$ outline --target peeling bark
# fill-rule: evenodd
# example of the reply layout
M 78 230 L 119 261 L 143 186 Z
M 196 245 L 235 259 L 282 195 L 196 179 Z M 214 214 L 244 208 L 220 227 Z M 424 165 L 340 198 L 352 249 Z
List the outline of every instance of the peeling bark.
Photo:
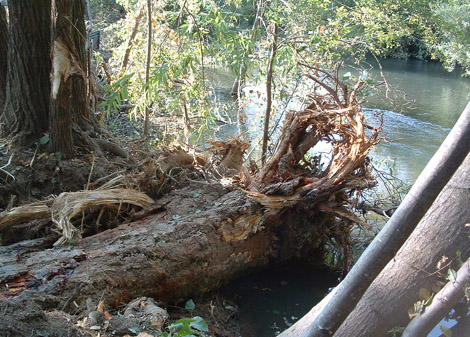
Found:
M 126 158 L 126 153 L 117 145 L 105 140 L 98 138 L 103 132 L 90 108 L 89 91 L 94 90 L 89 85 L 89 79 L 87 73 L 87 63 L 85 15 L 85 2 L 81 0 L 74 1 L 60 0 L 55 0 L 53 8 L 52 37 L 53 52 L 52 57 L 51 86 L 49 127 L 50 133 L 50 152 L 59 152 L 65 157 L 72 157 L 77 147 L 81 147 L 102 157 L 105 150 Z
M 51 151 L 60 152 L 67 157 L 71 157 L 74 153 L 75 142 L 74 129 L 74 124 L 82 122 L 91 115 L 88 111 L 86 76 L 86 67 L 87 61 L 85 47 L 86 30 L 84 21 L 85 15 L 85 3 L 81 0 L 77 1 L 55 0 L 53 6 L 53 15 L 54 19 L 53 26 L 52 81 L 50 129 Z
M 231 191 L 219 186 L 204 186 L 196 185 L 174 192 L 158 201 L 161 206 L 159 213 L 145 219 L 85 238 L 79 242 L 77 246 L 57 247 L 52 250 L 20 243 L 7 247 L 0 247 L 0 284 L 1 300 L 20 301 L 25 298 L 33 299 L 37 296 L 49 296 L 59 309 L 70 298 L 79 305 L 83 305 L 88 297 L 103 297 L 108 304 L 116 307 L 142 294 L 146 294 L 160 301 L 172 301 L 213 289 L 251 268 L 265 266 L 274 261 L 280 262 L 290 260 L 295 257 L 314 257 L 323 246 L 324 233 L 319 233 L 325 226 L 313 226 L 310 220 L 293 212 L 285 213 L 282 220 L 264 213 L 260 205 L 247 199 L 242 191 Z M 192 204 L 196 207 L 210 205 L 213 207 L 191 216 L 180 215 L 181 204 L 187 206 Z M 193 196 L 195 190 L 200 192 L 199 206 L 196 206 Z

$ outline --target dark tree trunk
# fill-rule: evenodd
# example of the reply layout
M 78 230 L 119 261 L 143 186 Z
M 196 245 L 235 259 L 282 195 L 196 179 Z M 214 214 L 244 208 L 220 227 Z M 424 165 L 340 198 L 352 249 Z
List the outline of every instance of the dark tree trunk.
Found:
M 0 3 L 0 112 L 2 111 L 4 100 L 5 102 L 6 90 L 7 67 L 8 51 L 8 25 L 7 21 L 5 8 Z
M 85 24 L 85 0 L 72 1 L 66 0 L 54 0 L 52 11 L 52 67 L 51 74 L 52 88 L 50 98 L 50 111 L 49 126 L 51 143 L 49 149 L 53 152 L 60 152 L 66 157 L 72 157 L 77 146 L 84 148 L 101 156 L 103 155 L 103 149 L 123 157 L 127 157 L 127 153 L 113 143 L 97 138 L 100 134 L 104 132 L 98 124 L 90 106 L 90 77 L 87 73 L 86 29 Z
M 33 1 L 9 0 L 9 47 L 8 68 L 6 92 L 6 105 L 2 117 L 4 124 L 3 134 L 7 136 L 13 136 L 15 141 L 20 144 L 25 144 L 35 140 L 48 130 L 50 86 L 49 77 L 51 68 L 50 61 L 50 47 L 51 43 L 50 36 L 50 0 L 37 0 Z
M 51 98 L 50 130 L 51 142 L 51 150 L 60 152 L 66 156 L 72 156 L 74 149 L 74 128 L 78 123 L 78 126 L 87 126 L 90 116 L 87 99 L 87 77 L 86 72 L 87 66 L 86 48 L 85 3 L 81 0 L 73 1 L 55 0 L 53 10 L 53 43 L 52 76 L 53 80 Z

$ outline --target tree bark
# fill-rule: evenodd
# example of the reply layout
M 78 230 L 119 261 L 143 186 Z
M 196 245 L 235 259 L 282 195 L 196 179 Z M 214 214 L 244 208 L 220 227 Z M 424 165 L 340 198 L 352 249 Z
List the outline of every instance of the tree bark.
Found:
M 2 110 L 6 95 L 7 70 L 8 48 L 8 25 L 6 13 L 4 6 L 0 3 L 0 113 Z
M 90 114 L 88 110 L 86 76 L 87 63 L 86 48 L 85 7 L 84 0 L 73 1 L 55 0 L 53 10 L 53 42 L 51 112 L 49 123 L 50 127 L 51 151 L 59 152 L 68 157 L 72 156 L 74 151 L 74 124 L 85 125 L 89 123 Z
M 38 139 L 42 134 L 48 130 L 50 86 L 49 77 L 51 66 L 49 61 L 51 48 L 50 32 L 51 8 L 50 0 L 25 1 L 17 0 L 9 0 L 9 41 L 8 45 L 9 51 L 5 109 L 2 116 L 4 126 L 2 131 L 4 135 L 12 136 L 18 144 L 27 144 Z
M 311 337 L 318 336 L 329 336 L 335 333 L 341 324 L 355 307 L 371 283 L 384 267 L 389 262 L 407 239 L 433 202 L 441 190 L 449 180 L 470 151 L 470 101 L 454 127 L 439 149 L 425 168 L 400 206 L 386 225 L 364 253 L 339 287 L 335 295 L 309 329 L 305 336 Z
M 280 216 L 269 215 L 258 203 L 249 200 L 243 192 L 229 190 L 219 185 L 205 185 L 197 184 L 173 192 L 158 201 L 156 215 L 82 239 L 77 246 L 59 247 L 46 249 L 31 242 L 24 242 L 0 248 L 0 307 L 9 301 L 15 303 L 45 299 L 55 308 L 75 309 L 75 306 L 67 307 L 72 302 L 83 305 L 88 297 L 105 299 L 108 305 L 116 307 L 144 294 L 160 301 L 173 301 L 213 289 L 242 273 L 253 268 L 304 257 L 320 261 L 325 237 L 320 231 L 332 218 L 326 214 L 306 217 L 293 210 L 287 210 Z M 190 217 L 180 213 L 183 207 L 194 212 Z M 193 191 L 198 191 L 197 204 Z M 207 210 L 196 212 L 196 207 Z M 2 326 L 0 317 L 0 333 Z

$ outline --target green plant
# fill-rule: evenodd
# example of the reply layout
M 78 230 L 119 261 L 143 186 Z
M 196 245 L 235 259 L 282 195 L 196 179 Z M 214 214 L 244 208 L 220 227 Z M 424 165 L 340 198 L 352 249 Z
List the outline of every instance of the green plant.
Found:
M 204 319 L 199 316 L 196 316 L 192 318 L 183 318 L 175 322 L 168 326 L 169 332 L 163 332 L 162 335 L 164 337 L 173 337 L 194 336 L 198 336 L 202 337 L 206 335 L 205 333 L 209 331 L 208 325 Z

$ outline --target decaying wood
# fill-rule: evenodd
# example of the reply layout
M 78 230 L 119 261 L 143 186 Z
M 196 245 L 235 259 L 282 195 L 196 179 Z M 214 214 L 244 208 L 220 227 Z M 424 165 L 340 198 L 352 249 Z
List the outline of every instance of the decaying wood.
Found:
M 50 218 L 50 207 L 47 200 L 43 202 L 39 202 L 17 207 L 0 213 L 0 232 L 11 226 L 27 222 L 32 220 Z
M 61 232 L 62 236 L 54 245 L 59 245 L 75 237 L 80 237 L 79 230 L 72 225 L 71 219 L 85 210 L 94 206 L 109 205 L 117 204 L 120 208 L 124 204 L 134 205 L 143 208 L 150 204 L 154 201 L 143 193 L 134 190 L 126 189 L 119 189 L 117 190 L 91 191 L 71 192 L 66 192 L 59 195 L 54 201 L 51 207 L 51 213 L 52 220 Z
M 79 240 L 76 246 L 64 246 L 51 249 L 25 247 L 20 243 L 7 247 L 0 247 L 0 292 L 12 301 L 27 290 L 29 295 L 51 296 L 62 305 L 74 292 L 76 287 L 80 285 L 80 289 L 73 299 L 80 306 L 89 297 L 103 296 L 110 305 L 117 306 L 143 293 L 160 300 L 172 300 L 211 289 L 249 268 L 267 265 L 271 259 L 288 260 L 294 256 L 311 255 L 323 246 L 325 224 L 313 229 L 308 219 L 293 212 L 287 212 L 285 216 L 292 221 L 285 223 L 278 218 L 263 213 L 260 205 L 245 198 L 243 191 L 234 191 L 221 186 L 197 184 L 169 194 L 161 200 L 165 215 L 159 220 L 159 214 Z M 190 216 L 179 213 L 190 209 L 195 213 Z M 193 195 L 195 190 L 200 192 L 197 202 Z
M 135 221 L 71 242 L 77 246 L 57 246 L 50 250 L 39 246 L 32 251 L 19 243 L 0 250 L 0 293 L 10 301 L 20 302 L 26 298 L 46 296 L 58 307 L 83 306 L 88 297 L 103 297 L 111 306 L 118 306 L 136 297 L 149 296 L 161 301 L 171 301 L 212 289 L 251 268 L 302 258 L 314 259 L 322 255 L 328 238 L 338 238 L 349 232 L 353 222 L 365 225 L 351 210 L 350 194 L 375 185 L 367 158 L 371 146 L 377 142 L 380 129 L 374 129 L 368 138 L 364 132 L 365 124 L 360 106 L 353 95 L 312 95 L 312 103 L 301 111 L 288 113 L 278 142 L 266 165 L 259 170 L 255 165 L 245 166 L 244 156 L 249 144 L 237 138 L 224 142 L 213 142 L 209 155 L 189 151 L 180 146 L 172 147 L 156 158 L 150 156 L 135 168 L 132 178 L 121 172 L 112 176 L 99 190 L 60 195 L 50 207 L 51 217 L 60 229 L 63 243 L 80 233 L 70 220 L 92 206 L 106 206 L 118 211 L 124 203 L 144 208 L 131 217 Z M 324 168 L 317 162 L 311 149 L 320 142 L 328 142 L 333 150 L 329 163 Z M 126 187 L 134 190 L 128 195 L 116 194 L 108 188 Z M 181 186 L 168 194 L 160 193 L 168 183 Z M 160 199 L 155 201 L 135 190 L 144 190 Z M 231 182 L 230 186 L 221 185 L 222 180 Z M 89 219 L 82 216 L 82 223 Z M 338 103 L 340 96 L 346 99 Z
M 75 192 L 64 192 L 52 201 L 51 199 L 45 201 L 17 207 L 10 210 L 3 211 L 0 215 L 0 232 L 9 228 L 8 227 L 34 220 L 51 220 L 57 227 L 61 234 L 61 238 L 56 243 L 56 245 L 62 244 L 73 238 L 81 237 L 80 231 L 71 223 L 71 219 L 75 216 L 94 206 L 113 205 L 134 205 L 144 209 L 154 201 L 145 194 L 131 189 L 113 189 L 111 190 L 83 191 Z

